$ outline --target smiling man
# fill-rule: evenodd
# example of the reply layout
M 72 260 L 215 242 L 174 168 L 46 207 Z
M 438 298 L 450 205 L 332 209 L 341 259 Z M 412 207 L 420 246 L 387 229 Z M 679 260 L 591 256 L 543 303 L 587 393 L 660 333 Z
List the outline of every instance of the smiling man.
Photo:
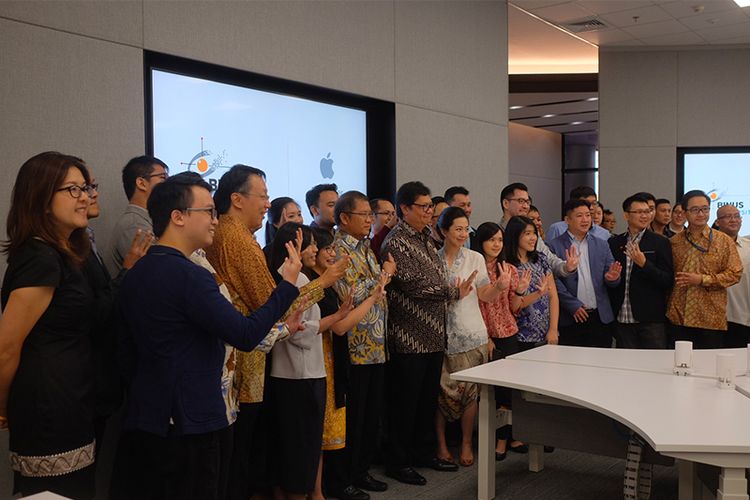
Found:
M 688 228 L 671 238 L 675 275 L 675 285 L 669 301 L 667 317 L 676 326 L 675 339 L 692 341 L 695 348 L 704 349 L 721 348 L 727 327 L 727 288 L 738 282 L 742 276 L 743 267 L 734 241 L 724 233 L 709 227 L 710 199 L 702 190 L 692 190 L 683 196 L 681 204 L 687 218 Z
M 217 212 L 207 184 L 197 173 L 186 172 L 171 178 L 155 188 L 149 200 L 148 209 L 159 244 L 152 246 L 126 275 L 120 293 L 120 311 L 125 330 L 121 350 L 129 387 L 126 413 L 119 462 L 116 472 L 121 477 L 118 484 L 124 498 L 222 499 L 231 449 L 232 430 L 222 392 L 222 370 L 226 353 L 225 342 L 244 351 L 252 350 L 262 342 L 299 294 L 295 282 L 302 264 L 293 246 L 290 250 L 290 259 L 283 272 L 283 279 L 263 306 L 247 316 L 237 311 L 224 297 L 210 272 L 190 261 L 189 255 L 212 244 L 217 223 Z

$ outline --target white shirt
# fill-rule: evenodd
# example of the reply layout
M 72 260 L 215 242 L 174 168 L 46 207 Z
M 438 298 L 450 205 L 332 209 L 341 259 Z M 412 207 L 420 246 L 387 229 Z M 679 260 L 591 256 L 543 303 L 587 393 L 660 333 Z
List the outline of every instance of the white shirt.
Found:
M 584 236 L 583 240 L 579 241 L 568 231 L 568 235 L 571 239 L 572 243 L 576 248 L 579 254 L 578 273 L 578 280 L 576 296 L 578 300 L 582 302 L 585 309 L 595 309 L 597 306 L 596 295 L 590 269 L 587 238 L 588 234 Z
M 489 278 L 484 257 L 478 252 L 461 247 L 451 267 L 446 266 L 450 281 L 458 279 L 465 280 L 475 271 L 477 271 L 474 281 L 472 291 L 463 298 L 449 304 L 447 322 L 447 354 L 453 354 L 470 351 L 488 343 L 488 333 L 479 306 L 477 289 L 489 284 Z M 438 253 L 445 264 L 445 246 Z
M 746 236 L 738 236 L 736 243 L 737 248 L 743 267 L 742 279 L 736 284 L 728 288 L 727 321 L 747 326 L 750 326 L 750 237 Z

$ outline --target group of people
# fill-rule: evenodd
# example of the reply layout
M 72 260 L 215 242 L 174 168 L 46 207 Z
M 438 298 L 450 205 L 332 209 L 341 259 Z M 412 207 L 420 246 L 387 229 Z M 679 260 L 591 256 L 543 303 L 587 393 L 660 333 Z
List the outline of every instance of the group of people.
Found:
M 499 220 L 473 226 L 469 190 L 455 185 L 436 198 L 421 181 L 402 184 L 394 200 L 369 198 L 358 190 L 339 193 L 335 183 L 312 187 L 304 202 L 314 222 L 304 225 L 301 204 L 289 197 L 270 199 L 264 171 L 237 164 L 222 176 L 215 191 L 195 172 L 170 175 L 167 164 L 146 155 L 129 160 L 121 175 L 129 205 L 113 227 L 109 248 L 100 250 L 88 221 L 99 215 L 98 186 L 91 168 L 80 158 L 48 151 L 30 158 L 20 169 L 13 190 L 4 247 L 9 262 L 2 286 L 0 330 L 0 428 L 9 429 L 14 491 L 27 495 L 47 490 L 76 499 L 94 498 L 97 456 L 113 414 L 123 415 L 108 498 L 253 499 L 366 499 L 389 486 L 369 473 L 379 451 L 389 478 L 406 484 L 426 485 L 418 467 L 450 472 L 473 464 L 472 434 L 477 411 L 478 386 L 450 379 L 452 373 L 548 343 L 590 347 L 667 348 L 674 339 L 692 340 L 697 347 L 745 346 L 750 339 L 750 288 L 748 278 L 750 240 L 738 236 L 742 220 L 736 206 L 722 205 L 714 228 L 708 226 L 711 199 L 701 191 L 690 191 L 674 206 L 647 193 L 635 193 L 621 204 L 628 230 L 616 236 L 605 225 L 606 212 L 589 186 L 574 189 L 564 207 L 564 219 L 545 230 L 525 184 L 513 183 L 501 189 Z M 497 431 L 496 458 L 528 450 L 507 425 Z M 445 430 L 454 421 L 462 433 L 457 458 L 452 455 Z M 509 391 L 497 389 L 498 405 L 510 405 Z M 667 214 L 680 211 L 688 226 Z M 265 220 L 264 248 L 257 240 Z

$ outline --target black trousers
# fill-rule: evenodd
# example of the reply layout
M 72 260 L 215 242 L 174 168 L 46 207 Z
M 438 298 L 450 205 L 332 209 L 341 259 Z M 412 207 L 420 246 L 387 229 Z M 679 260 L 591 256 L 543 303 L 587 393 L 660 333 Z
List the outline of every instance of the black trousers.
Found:
M 499 338 L 492 338 L 494 346 L 492 361 L 498 360 L 520 352 L 518 337 L 516 334 L 509 337 Z M 503 406 L 511 408 L 512 393 L 511 389 L 504 387 L 494 386 L 496 404 L 496 408 Z M 508 440 L 512 438 L 512 426 L 507 425 L 496 429 L 496 439 Z
M 230 459 L 233 445 L 232 426 L 220 430 L 201 434 L 164 437 L 137 430 L 126 431 L 122 434 L 115 465 L 115 479 L 113 479 L 111 498 L 125 500 L 161 500 L 224 500 L 226 493 Z
M 241 403 L 237 419 L 234 425 L 233 450 L 230 463 L 227 496 L 227 500 L 247 500 L 255 493 L 270 492 L 271 486 L 268 477 L 268 461 L 267 442 L 270 425 L 268 421 L 268 410 L 263 403 Z
M 436 441 L 434 423 L 444 352 L 413 354 L 393 353 L 387 367 L 386 377 L 388 388 L 388 436 L 386 464 L 388 469 L 393 470 L 423 464 L 434 457 Z
M 728 325 L 728 330 L 725 337 L 724 346 L 726 348 L 745 348 L 750 342 L 750 326 L 729 322 Z
M 347 389 L 346 418 L 346 444 L 347 456 L 350 466 L 350 480 L 355 481 L 365 476 L 368 472 L 373 460 L 378 444 L 378 435 L 383 409 L 383 398 L 385 379 L 385 364 L 374 364 L 372 365 L 350 365 L 349 384 Z
M 617 347 L 631 349 L 666 349 L 667 345 L 667 340 L 666 325 L 663 323 L 621 323 L 617 322 L 615 325 L 615 336 L 617 340 Z
M 693 342 L 693 348 L 698 349 L 718 349 L 723 347 L 723 343 L 726 332 L 721 330 L 715 330 L 689 327 L 674 325 L 675 339 L 679 341 L 689 341 Z
M 566 326 L 559 329 L 559 345 L 590 347 L 611 347 L 612 341 L 611 327 L 602 323 L 597 309 L 589 310 L 589 316 L 585 322 Z

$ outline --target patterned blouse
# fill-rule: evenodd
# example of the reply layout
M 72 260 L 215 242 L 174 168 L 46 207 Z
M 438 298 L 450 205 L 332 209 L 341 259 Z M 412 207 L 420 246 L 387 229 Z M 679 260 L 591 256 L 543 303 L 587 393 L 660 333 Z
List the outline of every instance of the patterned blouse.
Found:
M 340 230 L 335 233 L 334 245 L 338 256 L 346 254 L 350 256 L 350 264 L 344 276 L 333 285 L 341 301 L 347 296 L 354 287 L 354 299 L 353 304 L 355 308 L 368 298 L 378 285 L 381 269 L 372 250 L 368 239 L 359 240 Z M 385 324 L 387 312 L 387 302 L 384 298 L 370 309 L 361 322 L 354 327 L 348 334 L 350 362 L 355 365 L 380 364 L 386 362 L 385 347 Z
M 727 330 L 726 310 L 727 306 L 727 288 L 739 282 L 742 275 L 743 266 L 734 241 L 727 235 L 717 230 L 713 230 L 706 226 L 697 240 L 689 240 L 690 235 L 687 228 L 670 239 L 674 263 L 674 271 L 697 273 L 703 276 L 701 286 L 674 286 L 667 308 L 667 317 L 673 324 L 687 327 L 717 330 Z
M 212 245 L 206 249 L 206 257 L 216 271 L 217 281 L 227 286 L 234 307 L 243 314 L 247 315 L 260 307 L 268 300 L 276 285 L 268 269 L 264 253 L 253 235 L 241 221 L 225 213 L 220 216 Z M 235 384 L 239 391 L 239 403 L 255 403 L 263 401 L 266 352 L 257 348 L 250 352 L 237 351 L 237 362 L 235 376 Z M 306 295 L 309 299 L 308 306 L 311 306 L 323 298 L 323 290 L 315 280 L 300 290 L 300 295 L 290 309 L 295 309 L 297 305 Z
M 429 226 L 420 232 L 411 227 L 408 223 L 401 221 L 390 231 L 381 248 L 381 256 L 384 260 L 390 253 L 396 262 L 398 271 L 388 287 L 388 349 L 392 352 L 409 354 L 443 352 L 446 348 L 446 316 L 448 302 L 459 299 L 459 289 L 448 284 L 446 270 L 429 235 Z
M 461 299 L 449 304 L 448 309 L 447 336 L 447 354 L 454 354 L 467 352 L 485 345 L 488 341 L 487 329 L 482 319 L 477 289 L 489 284 L 484 258 L 478 252 L 464 248 L 459 249 L 457 256 L 452 265 L 448 268 L 445 259 L 445 246 L 437 252 L 446 264 L 450 284 L 451 283 L 466 279 L 475 271 L 477 272 L 471 292 Z
M 540 342 L 545 339 L 549 329 L 550 323 L 550 301 L 549 294 L 546 294 L 535 302 L 519 311 L 517 315 L 518 336 L 518 340 L 522 342 Z M 527 295 L 538 290 L 540 282 L 551 272 L 551 268 L 545 255 L 541 253 L 537 253 L 538 259 L 536 263 L 530 261 L 516 266 L 519 273 L 528 269 L 532 272 L 531 283 L 526 292 Z
M 511 274 L 510 285 L 506 294 L 502 294 L 492 302 L 480 302 L 480 309 L 487 328 L 489 337 L 502 338 L 510 337 L 518 332 L 518 328 L 515 317 L 511 311 L 510 302 L 518 286 L 519 280 L 519 275 L 515 267 L 508 264 Z M 498 264 L 496 260 L 486 263 L 487 272 L 491 283 L 493 284 L 498 280 L 499 276 Z

